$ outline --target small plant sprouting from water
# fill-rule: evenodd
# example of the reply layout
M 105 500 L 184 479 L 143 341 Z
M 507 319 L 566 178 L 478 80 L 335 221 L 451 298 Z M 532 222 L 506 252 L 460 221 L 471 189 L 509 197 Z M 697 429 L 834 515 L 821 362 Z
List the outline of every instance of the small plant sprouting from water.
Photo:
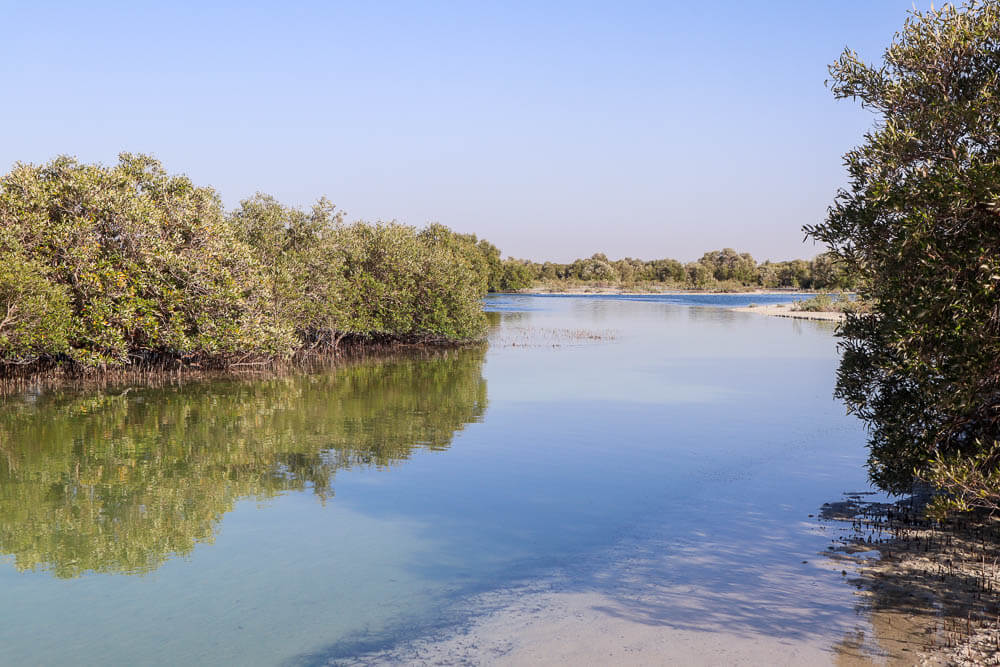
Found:
M 947 664 L 995 664 L 987 661 L 1000 651 L 1000 607 L 995 596 L 1000 587 L 1000 520 L 985 513 L 937 513 L 938 518 L 930 517 L 925 502 L 934 498 L 914 497 L 891 503 L 863 501 L 862 494 L 849 494 L 844 501 L 823 505 L 822 520 L 849 523 L 846 534 L 829 547 L 830 557 L 841 562 L 852 562 L 859 577 L 849 582 L 873 597 L 872 612 L 888 619 L 891 627 L 893 617 L 905 616 L 912 625 L 908 631 L 903 624 L 903 634 L 887 637 L 894 643 L 907 646 L 904 651 L 935 652 L 941 649 L 947 651 Z M 878 558 L 869 557 L 874 550 L 878 552 Z

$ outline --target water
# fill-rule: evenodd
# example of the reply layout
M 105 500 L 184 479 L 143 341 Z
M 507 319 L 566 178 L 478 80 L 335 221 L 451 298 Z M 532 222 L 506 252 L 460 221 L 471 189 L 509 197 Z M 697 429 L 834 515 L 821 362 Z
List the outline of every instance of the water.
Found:
M 720 294 L 678 304 L 675 297 L 492 297 L 486 303 L 494 325 L 490 346 L 264 379 L 235 379 L 10 397 L 0 407 L 0 664 L 321 664 L 373 651 L 400 650 L 418 638 L 444 637 L 475 622 L 485 595 L 548 580 L 567 590 L 598 590 L 626 601 L 637 586 L 682 584 L 700 592 L 701 612 L 674 613 L 669 605 L 648 603 L 635 613 L 680 627 L 716 628 L 725 601 L 727 628 L 790 639 L 822 635 L 838 624 L 855 624 L 851 594 L 832 575 L 809 564 L 830 540 L 807 516 L 846 491 L 865 489 L 863 430 L 831 397 L 837 360 L 832 326 L 822 322 L 791 321 L 718 308 L 764 299 Z M 742 609 L 726 597 L 736 588 L 750 596 Z M 628 561 L 630 581 L 615 568 Z M 787 572 L 780 585 L 767 573 Z M 799 596 L 791 612 L 786 596 Z

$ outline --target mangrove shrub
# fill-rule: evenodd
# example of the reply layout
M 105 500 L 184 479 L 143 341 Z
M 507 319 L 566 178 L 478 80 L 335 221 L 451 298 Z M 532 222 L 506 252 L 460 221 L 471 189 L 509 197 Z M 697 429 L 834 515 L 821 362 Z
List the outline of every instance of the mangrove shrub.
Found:
M 864 295 L 872 302 L 871 312 L 849 316 L 841 332 L 843 353 L 836 392 L 870 427 L 870 470 L 873 480 L 890 491 L 906 492 L 917 475 L 956 491 L 957 503 L 998 495 L 1000 485 L 988 482 L 1000 459 L 1000 267 L 1000 4 L 994 0 L 923 12 L 913 11 L 877 65 L 866 64 L 848 49 L 831 68 L 832 88 L 836 97 L 856 99 L 879 118 L 860 146 L 845 155 L 851 185 L 839 194 L 824 223 L 805 228 L 862 278 Z
M 7 366 L 52 360 L 83 368 L 120 367 L 138 362 L 172 360 L 221 364 L 289 356 L 306 347 L 335 346 L 345 336 L 422 340 L 467 340 L 481 336 L 486 326 L 479 302 L 495 271 L 482 243 L 439 226 L 423 233 L 399 223 L 351 224 L 325 199 L 308 211 L 284 206 L 263 194 L 252 198 L 228 215 L 214 190 L 194 185 L 187 177 L 167 174 L 159 162 L 147 156 L 123 154 L 114 166 L 81 164 L 65 156 L 42 166 L 19 164 L 0 181 L 0 362 Z

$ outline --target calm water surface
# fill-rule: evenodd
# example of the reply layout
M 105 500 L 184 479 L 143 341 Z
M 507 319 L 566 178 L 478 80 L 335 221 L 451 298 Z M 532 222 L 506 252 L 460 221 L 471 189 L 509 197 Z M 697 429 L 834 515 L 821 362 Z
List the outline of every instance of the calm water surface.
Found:
M 0 664 L 322 664 L 449 633 L 475 620 L 477 595 L 558 577 L 562 587 L 624 595 L 626 583 L 595 575 L 612 563 L 653 550 L 679 557 L 655 567 L 632 561 L 642 581 L 696 586 L 703 597 L 697 613 L 652 607 L 636 611 L 677 627 L 711 628 L 717 625 L 792 639 L 824 631 L 855 616 L 849 590 L 824 587 L 834 576 L 811 563 L 830 541 L 807 516 L 846 491 L 865 490 L 863 431 L 831 397 L 837 358 L 831 325 L 733 312 L 719 308 L 767 298 L 723 295 L 710 297 L 492 297 L 486 302 L 494 327 L 489 347 L 381 361 L 291 377 L 215 381 L 92 392 L 52 392 L 8 398 L 0 405 Z M 746 604 L 733 606 L 732 591 L 740 591 Z M 788 572 L 780 583 L 764 574 Z

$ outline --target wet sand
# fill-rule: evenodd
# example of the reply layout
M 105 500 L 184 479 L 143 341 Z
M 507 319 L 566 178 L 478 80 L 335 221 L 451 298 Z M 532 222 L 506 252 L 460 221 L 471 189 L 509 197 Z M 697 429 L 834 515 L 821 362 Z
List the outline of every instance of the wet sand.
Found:
M 874 630 L 873 639 L 890 665 L 1000 665 L 1000 519 L 978 519 L 960 518 L 943 528 L 925 520 L 920 505 L 866 503 L 858 497 L 824 507 L 823 514 L 832 521 L 850 522 L 852 533 L 833 545 L 832 558 L 854 565 L 859 574 L 851 579 L 866 612 L 870 615 Z

